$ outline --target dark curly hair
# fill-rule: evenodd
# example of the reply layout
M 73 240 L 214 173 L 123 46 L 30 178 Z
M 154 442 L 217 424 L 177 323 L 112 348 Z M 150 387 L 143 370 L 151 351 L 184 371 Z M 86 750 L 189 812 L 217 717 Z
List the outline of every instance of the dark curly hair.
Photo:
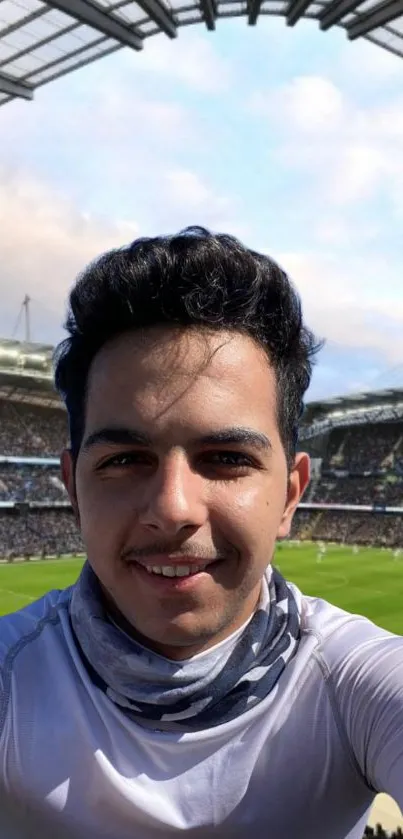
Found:
M 160 325 L 200 326 L 215 330 L 234 330 L 249 336 L 264 348 L 276 377 L 278 401 L 277 409 L 279 429 L 289 467 L 295 455 L 299 420 L 303 409 L 303 398 L 310 382 L 314 356 L 321 345 L 303 322 L 299 296 L 284 271 L 269 257 L 248 249 L 232 236 L 212 233 L 202 227 L 190 227 L 175 235 L 138 239 L 128 246 L 108 252 L 89 265 L 79 277 L 70 295 L 66 325 L 68 336 L 55 350 L 55 384 L 65 402 L 68 411 L 73 459 L 77 458 L 84 430 L 87 379 L 92 360 L 104 344 L 120 333 Z

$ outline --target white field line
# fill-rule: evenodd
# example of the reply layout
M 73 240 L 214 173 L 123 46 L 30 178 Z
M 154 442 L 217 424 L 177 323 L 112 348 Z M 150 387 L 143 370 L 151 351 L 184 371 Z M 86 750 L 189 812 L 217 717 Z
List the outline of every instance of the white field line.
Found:
M 3 593 L 27 600 L 34 601 L 38 598 L 31 596 L 23 592 L 16 592 L 12 590 L 3 588 L 4 587 L 0 587 L 0 597 L 2 593 Z

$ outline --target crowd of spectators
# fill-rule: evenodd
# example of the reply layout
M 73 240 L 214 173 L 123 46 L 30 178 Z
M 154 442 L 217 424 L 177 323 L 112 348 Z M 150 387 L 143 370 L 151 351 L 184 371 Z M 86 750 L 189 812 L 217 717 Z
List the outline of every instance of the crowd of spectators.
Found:
M 26 501 L 57 502 L 66 500 L 67 496 L 60 477 L 60 471 L 54 467 L 43 466 L 0 464 L 0 501 L 12 501 L 19 502 Z
M 318 510 L 310 511 L 297 511 L 294 518 L 291 536 L 295 539 L 319 541 L 328 541 L 345 544 L 377 545 L 390 548 L 398 548 L 403 546 L 403 515 L 391 515 L 380 513 L 360 513 L 341 511 Z
M 58 456 L 67 439 L 67 423 L 66 414 L 61 410 L 37 407 L 3 400 L 0 404 L 0 454 L 14 456 Z
M 378 545 L 388 547 L 403 547 L 403 514 L 392 515 L 380 513 L 383 507 L 403 508 L 403 421 L 354 426 L 350 428 L 337 428 L 330 432 L 321 466 L 321 476 L 313 480 L 303 501 L 310 503 L 368 506 L 375 508 L 373 513 L 325 511 L 298 512 L 294 522 L 293 533 L 297 538 L 324 540 L 346 543 Z
M 389 422 L 354 426 L 350 428 L 338 428 L 331 432 L 323 465 L 323 469 L 340 469 L 360 474 L 364 471 L 378 472 L 387 472 L 403 459 L 403 422 Z
M 403 476 L 391 474 L 386 476 L 350 477 L 323 476 L 314 486 L 313 491 L 310 496 L 310 501 L 324 503 L 335 503 L 361 505 L 403 507 Z
M 79 532 L 71 508 L 60 510 L 10 511 L 2 511 L 0 515 L 0 552 L 2 557 L 11 561 L 13 558 L 47 556 L 82 553 L 83 548 Z
M 367 826 L 365 830 L 363 839 L 382 839 L 402 839 L 403 833 L 399 826 L 395 831 L 391 832 L 386 832 L 380 824 L 377 824 L 375 828 Z

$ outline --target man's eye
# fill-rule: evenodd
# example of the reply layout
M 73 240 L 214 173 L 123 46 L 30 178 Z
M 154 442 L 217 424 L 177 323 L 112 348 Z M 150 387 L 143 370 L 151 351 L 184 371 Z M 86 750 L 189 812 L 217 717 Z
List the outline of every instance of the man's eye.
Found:
M 222 466 L 228 468 L 245 468 L 253 466 L 253 462 L 251 458 L 244 454 L 239 452 L 224 451 L 222 452 L 213 452 L 205 456 L 204 461 L 211 465 Z
M 119 468 L 136 465 L 146 464 L 150 462 L 145 453 L 139 452 L 130 452 L 128 453 L 123 453 L 117 454 L 100 464 L 99 468 L 100 470 L 108 468 Z

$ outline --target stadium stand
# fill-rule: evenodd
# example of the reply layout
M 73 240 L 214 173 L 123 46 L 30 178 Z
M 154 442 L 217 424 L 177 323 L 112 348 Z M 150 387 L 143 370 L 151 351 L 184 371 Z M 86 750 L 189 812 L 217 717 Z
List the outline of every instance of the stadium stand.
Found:
M 0 517 L 0 542 L 3 557 L 9 561 L 18 557 L 22 558 L 56 556 L 67 554 L 72 555 L 80 553 L 83 549 L 71 509 L 38 509 L 34 511 L 28 511 L 15 508 L 4 513 Z
M 34 409 L 28 405 L 16 403 L 10 400 L 1 400 L 0 405 L 0 450 L 2 455 L 21 456 L 31 456 L 35 455 L 45 457 L 58 456 L 67 439 L 67 427 L 65 415 L 59 410 L 53 410 L 36 406 Z
M 60 478 L 59 470 L 45 465 L 28 465 L 24 463 L 16 467 L 11 463 L 0 464 L 0 501 L 14 501 L 18 502 L 39 500 L 49 502 L 67 500 L 66 492 Z
M 58 457 L 67 439 L 67 417 L 52 384 L 52 347 L 4 340 L 0 344 L 0 556 L 9 560 L 19 557 L 49 556 L 82 553 L 82 544 L 60 476 Z
M 330 541 L 349 544 L 376 545 L 399 549 L 403 544 L 403 390 L 395 389 L 371 393 L 365 393 L 308 404 L 304 415 L 300 438 L 300 447 L 312 454 L 312 481 L 293 523 L 292 538 L 305 540 Z
M 374 513 L 356 513 L 324 510 L 323 512 L 302 513 L 303 518 L 301 520 L 301 512 L 297 510 L 292 529 L 291 538 L 295 539 L 315 541 L 325 541 L 344 544 L 368 545 L 392 548 L 399 548 L 403 546 L 403 513 L 399 516 L 390 516 Z

